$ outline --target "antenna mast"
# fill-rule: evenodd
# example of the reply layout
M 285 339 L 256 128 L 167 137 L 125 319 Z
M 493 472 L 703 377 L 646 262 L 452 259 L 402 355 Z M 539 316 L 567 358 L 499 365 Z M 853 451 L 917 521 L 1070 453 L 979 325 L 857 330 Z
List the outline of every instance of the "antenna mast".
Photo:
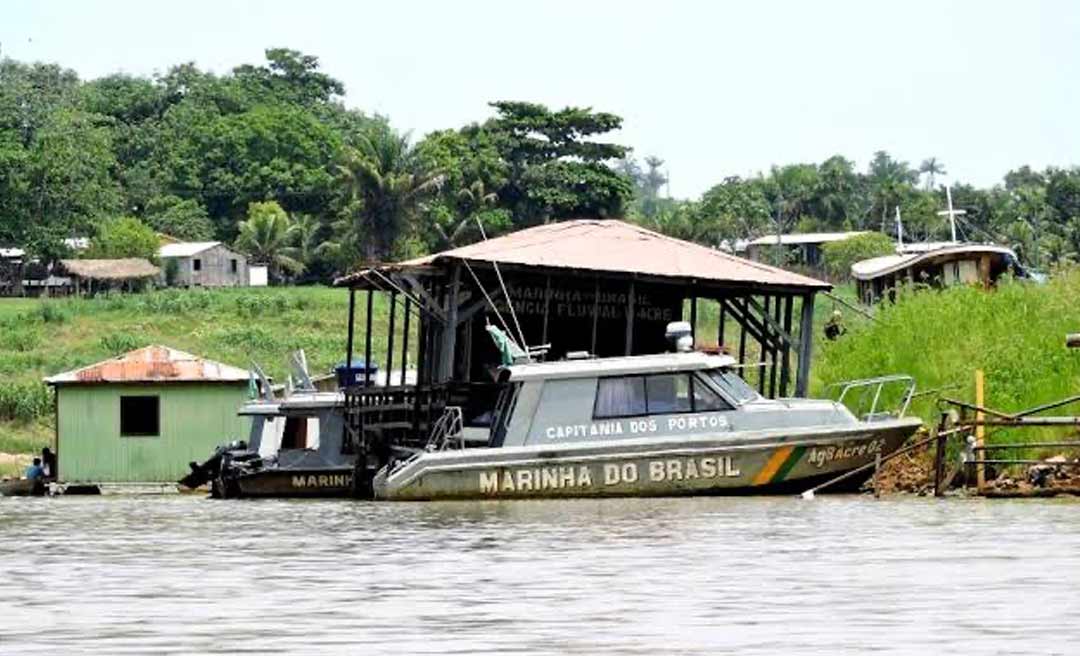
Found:
M 956 210 L 953 208 L 953 204 L 951 196 L 951 188 L 949 185 L 945 185 L 948 210 L 936 212 L 938 216 L 948 216 L 950 221 L 952 242 L 957 242 L 957 232 L 956 217 L 967 214 L 965 210 Z
M 902 225 L 901 214 L 898 204 L 895 209 L 897 236 L 898 251 L 903 248 L 903 229 Z

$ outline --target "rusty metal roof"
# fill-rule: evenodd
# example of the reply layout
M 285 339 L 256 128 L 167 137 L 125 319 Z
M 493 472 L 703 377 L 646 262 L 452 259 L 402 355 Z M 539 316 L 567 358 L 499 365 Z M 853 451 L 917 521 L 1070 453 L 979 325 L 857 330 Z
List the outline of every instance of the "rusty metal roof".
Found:
M 583 219 L 547 224 L 522 230 L 482 242 L 378 268 L 383 271 L 407 270 L 458 260 L 546 268 L 583 270 L 774 287 L 797 288 L 809 290 L 830 289 L 829 283 L 729 254 L 719 250 L 667 236 L 625 221 Z M 335 284 L 349 285 L 363 279 L 369 268 L 338 279 Z
M 239 382 L 249 380 L 250 373 L 246 370 L 203 358 L 165 346 L 151 345 L 101 362 L 46 378 L 46 384 L 125 383 L 208 382 Z

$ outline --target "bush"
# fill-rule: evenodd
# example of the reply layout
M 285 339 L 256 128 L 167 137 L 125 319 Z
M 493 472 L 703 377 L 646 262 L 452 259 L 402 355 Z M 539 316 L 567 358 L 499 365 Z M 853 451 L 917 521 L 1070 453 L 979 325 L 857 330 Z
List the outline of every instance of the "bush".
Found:
M 888 236 L 875 232 L 855 236 L 839 241 L 825 244 L 822 249 L 823 259 L 826 269 L 831 276 L 842 279 L 846 279 L 850 277 L 851 266 L 855 263 L 863 260 L 895 253 L 895 244 Z
M 20 326 L 14 326 L 6 328 L 0 336 L 0 348 L 10 351 L 25 352 L 34 351 L 42 342 L 42 335 L 35 326 L 24 324 Z
M 129 333 L 121 332 L 103 334 L 99 341 L 101 348 L 113 356 L 122 354 L 136 349 L 146 345 L 142 339 Z
M 46 416 L 53 410 L 53 398 L 45 384 L 34 382 L 27 383 L 0 383 L 0 419 L 11 420 L 25 422 Z
M 220 343 L 229 347 L 242 349 L 247 352 L 260 351 L 270 351 L 277 350 L 279 345 L 277 340 L 272 332 L 262 326 L 252 325 L 243 327 L 222 329 L 215 336 Z
M 60 305 L 54 302 L 43 302 L 36 308 L 36 315 L 43 323 L 50 324 L 62 324 L 67 322 L 69 318 L 69 313 L 60 307 Z

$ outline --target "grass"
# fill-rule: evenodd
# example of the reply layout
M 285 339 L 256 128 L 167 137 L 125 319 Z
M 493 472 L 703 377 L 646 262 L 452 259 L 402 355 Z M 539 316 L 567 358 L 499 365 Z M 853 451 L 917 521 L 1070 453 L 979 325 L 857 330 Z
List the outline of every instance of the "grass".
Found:
M 986 378 L 986 405 L 1006 411 L 1017 411 L 1076 394 L 1080 388 L 1080 353 L 1064 348 L 1065 334 L 1080 331 L 1080 268 L 1058 272 L 1046 285 L 1006 280 L 990 293 L 973 287 L 954 287 L 943 291 L 905 290 L 895 304 L 885 303 L 878 306 L 877 321 L 849 325 L 849 333 L 838 341 L 822 345 L 815 363 L 818 392 L 828 382 L 900 372 L 914 376 L 921 390 L 955 386 L 944 394 L 967 401 L 974 401 L 973 370 L 983 368 Z M 996 432 L 994 440 L 1025 441 L 1055 437 L 1053 432 L 1028 429 Z M 928 423 L 936 423 L 940 410 L 929 397 L 912 407 Z M 1076 407 L 1058 412 L 1079 414 Z

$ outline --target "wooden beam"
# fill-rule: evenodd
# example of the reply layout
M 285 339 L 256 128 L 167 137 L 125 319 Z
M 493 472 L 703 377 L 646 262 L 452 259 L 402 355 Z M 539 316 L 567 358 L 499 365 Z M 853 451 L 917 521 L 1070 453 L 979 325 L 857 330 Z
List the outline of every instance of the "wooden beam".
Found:
M 785 342 L 782 349 L 782 356 L 780 382 L 780 397 L 787 397 L 790 384 L 791 351 L 792 347 L 791 342 Z M 794 308 L 794 298 L 788 295 L 785 300 L 783 319 L 783 324 L 786 331 L 790 334 L 792 326 L 792 320 Z
M 404 300 L 404 304 L 402 346 L 401 371 L 401 384 L 404 385 L 405 383 L 409 349 L 410 311 L 411 300 L 406 296 Z
M 373 297 L 374 291 L 370 288 L 367 293 L 366 314 L 365 321 L 366 325 L 365 344 L 365 387 L 370 386 L 370 370 L 372 351 L 372 327 Z M 350 368 L 352 363 L 349 363 Z
M 599 277 L 597 276 L 595 280 L 594 293 L 593 320 L 592 324 L 591 347 L 590 354 L 595 357 L 597 354 L 596 348 L 597 344 L 597 336 L 599 309 L 599 300 L 600 286 Z
M 803 296 L 801 312 L 799 350 L 798 366 L 796 378 L 795 396 L 805 397 L 807 393 L 810 371 L 810 367 L 813 348 L 813 331 L 814 295 L 810 293 Z
M 770 316 L 768 311 L 769 303 L 768 301 L 770 297 L 766 297 L 766 303 L 764 308 L 753 298 L 749 298 L 750 305 L 763 317 L 765 323 L 777 336 L 790 343 L 794 343 L 794 340 L 788 331 L 785 331 L 780 325 L 779 321 Z M 779 296 L 776 301 L 779 302 Z
M 456 348 L 456 340 L 458 324 L 459 297 L 461 268 L 460 264 L 456 264 L 452 267 L 450 284 L 446 292 L 446 311 L 447 321 L 443 327 L 442 344 L 442 351 L 440 355 L 440 381 L 450 380 L 453 376 L 453 370 Z
M 718 326 L 717 343 L 718 347 L 723 347 L 725 338 L 726 311 L 726 307 L 723 302 L 722 298 L 718 299 L 718 305 L 719 317 Z
M 768 338 L 763 334 L 759 342 L 758 379 L 758 392 L 765 395 L 765 387 L 767 360 L 769 351 Z M 766 295 L 763 310 L 763 316 L 767 318 L 769 311 L 770 297 Z M 752 302 L 755 300 L 749 297 L 748 301 Z M 754 307 L 762 307 L 755 303 Z
M 549 311 L 551 292 L 551 276 L 547 274 L 545 283 L 544 312 L 542 328 L 541 344 L 548 344 L 548 331 Z
M 697 313 L 697 295 L 691 297 L 690 308 L 691 336 L 696 346 L 696 335 Z
M 386 361 L 386 385 L 392 384 L 390 380 L 393 371 L 394 341 L 396 310 L 396 302 L 397 292 L 390 292 L 388 327 Z
M 349 299 L 347 337 L 346 367 L 351 367 L 354 353 L 354 336 L 355 314 L 355 298 L 356 290 L 350 287 L 349 292 Z
M 625 332 L 625 355 L 630 356 L 633 352 L 633 332 L 635 309 L 635 283 L 631 279 L 628 289 L 627 314 Z

